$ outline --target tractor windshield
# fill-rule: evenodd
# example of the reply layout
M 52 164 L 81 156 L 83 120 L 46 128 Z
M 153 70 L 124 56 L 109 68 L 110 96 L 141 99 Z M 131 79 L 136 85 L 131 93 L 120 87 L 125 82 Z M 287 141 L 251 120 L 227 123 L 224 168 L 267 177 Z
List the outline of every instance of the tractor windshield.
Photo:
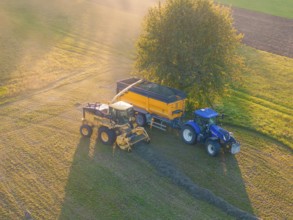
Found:
M 202 129 L 208 126 L 209 125 L 217 124 L 218 120 L 217 117 L 205 118 L 198 116 L 196 116 L 194 120 Z
M 128 123 L 129 118 L 127 112 L 128 111 L 122 110 L 116 110 L 116 117 L 117 123 L 121 125 L 124 124 Z
M 217 117 L 213 117 L 208 119 L 208 124 L 210 125 L 218 123 L 217 122 Z
M 117 123 L 121 125 L 124 124 L 129 123 L 129 122 L 131 118 L 132 116 L 133 118 L 134 113 L 133 108 L 128 108 L 130 109 L 122 110 L 116 110 L 116 117 Z

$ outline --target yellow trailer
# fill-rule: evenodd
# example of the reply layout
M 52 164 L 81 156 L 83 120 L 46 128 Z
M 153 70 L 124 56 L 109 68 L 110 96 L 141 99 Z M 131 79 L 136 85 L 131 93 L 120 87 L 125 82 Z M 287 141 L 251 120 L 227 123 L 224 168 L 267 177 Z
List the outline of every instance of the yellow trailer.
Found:
M 116 99 L 127 102 L 133 105 L 136 112 L 136 120 L 139 126 L 145 126 L 146 124 L 165 130 L 167 126 L 175 128 L 181 128 L 181 119 L 184 113 L 185 108 L 186 94 L 179 90 L 172 88 L 160 85 L 152 82 L 147 81 L 143 81 L 129 88 Z M 131 78 L 123 80 L 117 82 L 117 93 L 121 92 L 121 91 L 140 80 L 136 78 Z

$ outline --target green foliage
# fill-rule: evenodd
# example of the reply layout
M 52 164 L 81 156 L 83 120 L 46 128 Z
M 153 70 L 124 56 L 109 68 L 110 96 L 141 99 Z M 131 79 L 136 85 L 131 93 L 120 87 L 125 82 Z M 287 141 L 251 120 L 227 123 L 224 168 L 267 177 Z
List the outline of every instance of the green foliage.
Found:
M 237 34 L 232 25 L 232 20 L 229 8 L 214 4 L 210 1 L 198 0 L 167 0 L 165 4 L 151 8 L 145 20 L 143 31 L 137 43 L 137 54 L 136 67 L 139 71 L 139 75 L 156 82 L 185 90 L 192 97 L 197 97 L 198 104 L 210 104 L 217 95 L 222 95 L 228 85 L 228 82 L 235 78 L 237 71 L 242 64 L 241 58 L 236 54 L 235 50 L 239 45 L 242 36 Z

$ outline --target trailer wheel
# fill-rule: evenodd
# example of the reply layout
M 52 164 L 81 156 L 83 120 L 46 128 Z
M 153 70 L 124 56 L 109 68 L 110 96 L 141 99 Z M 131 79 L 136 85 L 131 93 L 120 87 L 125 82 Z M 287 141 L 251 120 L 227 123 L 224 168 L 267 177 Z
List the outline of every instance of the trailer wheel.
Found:
M 91 137 L 93 130 L 91 126 L 84 124 L 86 125 L 82 125 L 80 128 L 80 132 L 83 137 Z
M 144 127 L 146 124 L 146 116 L 144 114 L 140 113 L 139 113 L 135 116 L 136 118 L 136 122 L 138 125 L 139 126 Z
M 194 129 L 187 125 L 183 126 L 183 127 L 181 131 L 181 136 L 183 140 L 186 144 L 194 144 L 196 140 L 196 134 Z
M 206 143 L 206 148 L 207 152 L 209 155 L 214 157 L 217 156 L 220 151 L 220 145 L 217 141 L 209 140 Z
M 110 129 L 109 129 L 106 127 L 101 127 L 99 130 L 98 134 L 98 138 L 103 144 L 108 145 L 113 145 L 116 140 L 116 135 L 114 131 Z

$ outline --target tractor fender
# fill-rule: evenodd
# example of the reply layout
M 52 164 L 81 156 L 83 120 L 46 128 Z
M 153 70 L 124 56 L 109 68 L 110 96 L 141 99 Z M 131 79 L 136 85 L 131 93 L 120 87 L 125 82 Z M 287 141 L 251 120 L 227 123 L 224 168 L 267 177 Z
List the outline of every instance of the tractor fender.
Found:
M 194 129 L 194 131 L 197 133 L 195 134 L 200 134 L 201 130 L 199 126 L 192 120 L 190 120 L 183 125 L 187 125 Z

